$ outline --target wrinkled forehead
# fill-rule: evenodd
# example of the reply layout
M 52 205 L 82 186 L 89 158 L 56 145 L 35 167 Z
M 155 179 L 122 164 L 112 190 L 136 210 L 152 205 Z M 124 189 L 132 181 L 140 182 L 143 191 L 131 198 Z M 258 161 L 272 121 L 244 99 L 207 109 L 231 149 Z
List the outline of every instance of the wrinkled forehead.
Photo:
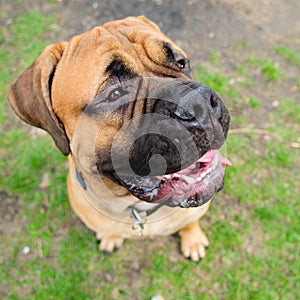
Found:
M 98 66 L 103 75 L 109 75 L 107 71 L 115 61 L 120 62 L 128 69 L 137 74 L 148 72 L 157 72 L 157 66 L 163 66 L 165 61 L 170 58 L 175 53 L 181 53 L 185 58 L 186 55 L 172 40 L 162 33 L 156 25 L 144 18 L 129 18 L 122 20 L 109 22 L 100 27 L 97 27 L 82 35 L 78 44 L 77 39 L 71 40 L 70 47 L 75 46 L 74 53 L 79 52 L 78 55 L 82 56 L 88 59 Z
M 174 52 L 179 52 L 186 56 L 186 55 L 171 39 L 161 32 L 157 26 L 153 23 L 144 18 L 127 18 L 127 19 L 118 21 L 110 22 L 103 25 L 102 30 L 107 31 L 111 38 L 111 41 L 115 40 L 117 47 L 119 46 L 128 53 L 134 52 L 134 56 L 143 59 L 147 58 L 157 63 L 161 63 Z

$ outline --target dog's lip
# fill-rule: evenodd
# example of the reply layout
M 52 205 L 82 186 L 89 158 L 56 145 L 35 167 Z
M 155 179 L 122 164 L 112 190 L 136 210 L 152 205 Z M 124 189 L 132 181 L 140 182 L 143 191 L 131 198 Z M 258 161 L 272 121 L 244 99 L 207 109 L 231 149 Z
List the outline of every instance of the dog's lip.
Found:
M 151 176 L 147 177 L 135 176 L 114 176 L 117 182 L 123 186 L 135 196 L 141 200 L 154 203 L 160 203 L 165 202 L 171 206 L 191 207 L 200 206 L 206 203 L 212 198 L 214 194 L 223 188 L 223 182 L 225 171 L 225 166 L 230 166 L 231 164 L 229 160 L 221 155 L 221 153 L 217 150 L 209 150 L 209 151 L 189 167 L 174 173 L 160 176 Z

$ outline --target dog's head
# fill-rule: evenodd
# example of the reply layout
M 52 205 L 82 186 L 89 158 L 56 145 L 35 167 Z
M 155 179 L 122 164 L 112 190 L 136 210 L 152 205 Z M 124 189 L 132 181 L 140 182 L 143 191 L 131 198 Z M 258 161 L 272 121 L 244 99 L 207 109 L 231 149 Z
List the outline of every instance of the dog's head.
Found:
M 162 33 L 155 24 L 143 17 L 131 18 L 110 22 L 72 39 L 66 43 L 57 44 L 47 47 L 41 55 L 18 79 L 10 90 L 9 99 L 16 113 L 27 123 L 44 129 L 50 133 L 59 149 L 66 155 L 71 154 L 79 169 L 87 174 L 104 178 L 112 188 L 130 192 L 135 196 L 146 201 L 168 201 L 172 204 L 185 207 L 198 206 L 206 202 L 219 190 L 223 187 L 224 167 L 228 162 L 216 150 L 222 146 L 227 136 L 230 119 L 227 109 L 216 93 L 208 87 L 200 83 L 193 81 L 187 56 L 175 43 Z

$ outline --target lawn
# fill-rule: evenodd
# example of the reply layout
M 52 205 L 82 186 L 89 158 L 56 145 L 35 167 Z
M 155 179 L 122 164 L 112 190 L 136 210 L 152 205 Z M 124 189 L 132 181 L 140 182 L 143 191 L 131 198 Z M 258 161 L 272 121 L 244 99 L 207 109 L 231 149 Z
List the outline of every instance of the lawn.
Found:
M 29 8 L 24 11 L 20 10 L 14 22 L 0 27 L 0 63 L 1 67 L 0 90 L 0 195 L 1 205 L 0 298 L 5 299 L 150 299 L 157 294 L 167 299 L 289 299 L 300 299 L 300 204 L 299 200 L 300 182 L 300 86 L 299 49 L 277 44 L 266 54 L 257 53 L 250 45 L 238 44 L 231 58 L 234 66 L 232 73 L 225 68 L 227 57 L 214 51 L 207 62 L 193 68 L 196 80 L 206 83 L 220 94 L 231 111 L 232 119 L 231 131 L 226 144 L 226 154 L 233 164 L 227 171 L 225 189 L 216 196 L 210 211 L 200 222 L 211 243 L 204 260 L 197 263 L 184 259 L 179 253 L 177 236 L 155 240 L 127 241 L 122 249 L 110 256 L 99 253 L 93 233 L 85 228 L 72 211 L 68 203 L 65 180 L 67 172 L 66 160 L 54 146 L 50 137 L 25 125 L 15 117 L 7 103 L 6 96 L 10 85 L 21 71 L 33 61 L 46 45 L 52 42 L 49 37 L 56 17 Z M 284 90 L 293 91 L 285 95 Z

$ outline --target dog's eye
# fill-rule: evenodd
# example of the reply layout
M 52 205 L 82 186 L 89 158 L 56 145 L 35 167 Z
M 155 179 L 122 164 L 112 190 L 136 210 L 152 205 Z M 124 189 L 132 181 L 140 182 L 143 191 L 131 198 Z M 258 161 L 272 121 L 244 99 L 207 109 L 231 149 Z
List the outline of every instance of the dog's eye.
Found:
M 186 59 L 179 59 L 177 62 L 177 64 L 180 69 L 184 69 L 186 66 Z
M 126 91 L 125 91 L 121 88 L 120 87 L 115 89 L 110 92 L 107 98 L 107 101 L 115 101 L 121 97 L 126 94 Z
M 181 70 L 188 69 L 190 68 L 189 63 L 189 59 L 184 58 L 180 58 L 176 60 L 177 65 Z

